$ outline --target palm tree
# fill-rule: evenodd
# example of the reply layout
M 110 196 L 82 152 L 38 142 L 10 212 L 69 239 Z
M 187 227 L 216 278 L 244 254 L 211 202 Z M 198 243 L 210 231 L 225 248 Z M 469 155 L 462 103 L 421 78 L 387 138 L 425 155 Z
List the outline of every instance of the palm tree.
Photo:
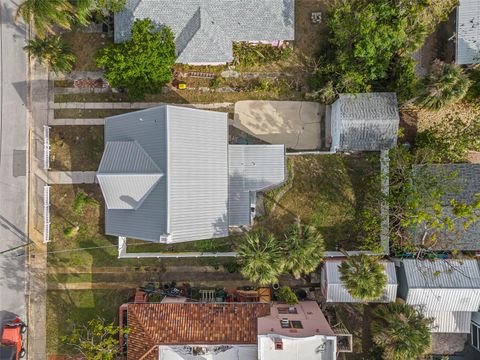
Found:
M 24 48 L 27 51 L 41 63 L 50 67 L 50 70 L 56 73 L 67 72 L 72 70 L 76 57 L 69 46 L 64 42 L 60 36 L 50 36 L 46 38 L 30 40 Z
M 436 60 L 431 72 L 423 81 L 423 85 L 419 95 L 414 102 L 419 106 L 431 110 L 437 111 L 447 106 L 463 99 L 467 93 L 469 88 L 471 85 L 471 81 L 466 73 L 464 73 L 462 68 L 455 64 L 444 63 Z
M 246 235 L 243 242 L 239 246 L 237 252 L 240 257 L 241 271 L 242 275 L 252 281 L 262 285 L 268 285 L 278 282 L 278 276 L 282 274 L 284 267 L 283 254 L 279 243 L 273 234 L 270 233 L 266 235 L 256 233 Z
M 430 325 L 433 321 L 419 313 L 411 305 L 391 303 L 379 305 L 373 312 L 373 318 L 371 327 L 373 343 L 383 350 L 383 358 L 391 360 L 413 360 L 418 358 L 425 354 L 430 348 L 431 340 Z
M 75 17 L 75 13 L 74 8 L 68 0 L 25 0 L 18 8 L 16 18 L 22 17 L 26 25 L 32 21 L 37 36 L 43 39 L 49 34 L 56 34 L 55 27 L 67 30 L 71 29 L 71 22 Z
M 369 301 L 377 299 L 383 294 L 386 286 L 387 279 L 384 266 L 379 261 L 378 257 L 362 254 L 355 256 L 349 256 L 347 260 L 341 263 L 339 270 L 341 275 L 340 278 L 349 293 L 353 297 L 363 301 Z
M 290 234 L 285 237 L 285 242 L 284 244 L 287 256 L 285 256 L 285 270 L 291 272 L 294 277 L 298 279 L 303 274 L 308 274 L 316 270 L 322 261 L 324 254 L 324 242 L 320 233 L 314 227 L 303 227 L 299 229 L 295 227 Z

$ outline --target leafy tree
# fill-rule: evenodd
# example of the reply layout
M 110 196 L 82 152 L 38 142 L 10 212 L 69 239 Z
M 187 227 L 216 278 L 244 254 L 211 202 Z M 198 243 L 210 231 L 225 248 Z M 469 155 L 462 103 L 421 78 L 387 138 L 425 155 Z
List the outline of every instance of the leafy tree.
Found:
M 123 88 L 127 89 L 132 99 L 142 99 L 146 93 L 156 93 L 161 91 L 162 87 L 172 79 L 172 68 L 176 59 L 175 51 L 174 34 L 167 26 L 157 29 L 150 19 L 135 20 L 130 39 L 121 44 L 113 44 L 101 50 L 96 60 L 98 66 L 105 70 L 105 75 L 111 86 L 118 88 Z
M 427 35 L 434 29 L 436 24 L 447 16 L 457 2 L 453 0 L 433 3 L 427 0 L 414 1 L 408 0 L 350 0 L 348 1 L 333 1 L 326 23 L 328 34 L 327 48 L 322 52 L 328 55 L 319 58 L 322 65 L 318 67 L 316 77 L 320 80 L 316 83 L 326 85 L 329 81 L 333 81 L 336 92 L 347 92 L 354 93 L 371 91 L 375 87 L 383 89 L 390 87 L 392 83 L 399 87 L 400 92 L 407 81 L 415 80 L 415 75 L 412 71 L 412 63 L 411 56 L 423 43 Z M 400 94 L 409 97 L 408 91 Z M 412 89 L 409 83 L 407 89 Z M 405 69 L 409 70 L 402 73 Z
M 342 262 L 339 269 L 341 275 L 340 278 L 348 291 L 354 298 L 364 301 L 369 301 L 377 299 L 383 295 L 387 280 L 384 267 L 379 261 L 378 257 L 361 254 L 357 256 L 349 256 L 347 260 Z
M 52 72 L 59 73 L 64 73 L 69 72 L 72 70 L 76 57 L 69 45 L 64 42 L 61 37 L 57 35 L 58 36 L 51 36 L 44 38 L 39 38 L 29 41 L 27 45 L 23 48 L 41 63 L 49 67 Z
M 284 244 L 285 258 L 285 270 L 291 273 L 297 280 L 303 274 L 308 274 L 316 270 L 322 261 L 324 254 L 324 242 L 320 233 L 314 227 L 295 227 L 285 238 Z
M 436 62 L 432 68 L 431 73 L 422 81 L 423 89 L 417 99 L 416 97 L 415 103 L 420 107 L 437 111 L 451 104 L 461 100 L 465 97 L 471 84 L 471 82 L 468 76 L 459 65 L 440 62 Z
M 47 35 L 56 33 L 56 28 L 67 30 L 70 30 L 71 26 L 71 21 L 76 17 L 74 8 L 68 0 L 25 0 L 18 8 L 16 18 L 22 17 L 26 24 L 32 23 L 38 37 L 42 39 L 46 37 Z
M 284 267 L 284 255 L 279 243 L 273 234 L 257 234 L 247 234 L 237 250 L 240 260 L 241 268 L 240 273 L 250 280 L 261 285 L 269 285 L 277 282 L 279 276 L 283 273 Z
M 61 337 L 62 342 L 72 347 L 88 360 L 115 360 L 120 353 L 119 336 L 120 329 L 112 323 L 108 323 L 102 319 L 99 318 L 88 321 L 88 323 L 81 328 L 75 328 L 70 335 Z M 127 329 L 122 329 L 123 334 L 124 333 L 128 332 Z
M 289 286 L 283 286 L 278 290 L 277 295 L 277 297 L 279 301 L 286 303 L 290 305 L 294 305 L 298 303 L 298 299 L 296 295 Z
M 469 150 L 474 151 L 480 151 L 480 117 L 477 117 L 467 122 L 464 118 L 457 114 L 449 114 L 438 123 L 429 129 L 418 134 L 416 142 L 417 147 L 431 150 L 432 154 L 432 161 L 441 163 L 444 162 L 465 162 Z
M 430 347 L 431 341 L 431 336 L 430 329 L 431 319 L 426 318 L 415 310 L 412 306 L 405 304 L 380 304 L 373 312 L 373 320 L 371 326 L 372 336 L 374 344 L 383 350 L 383 358 L 390 360 L 415 360 L 426 354 Z

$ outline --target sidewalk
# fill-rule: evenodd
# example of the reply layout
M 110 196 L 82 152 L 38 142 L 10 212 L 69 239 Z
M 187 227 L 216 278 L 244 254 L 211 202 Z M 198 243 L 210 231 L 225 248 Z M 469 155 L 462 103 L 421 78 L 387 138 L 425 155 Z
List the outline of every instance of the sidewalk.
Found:
M 162 105 L 166 105 L 166 103 L 146 102 L 74 102 L 56 102 L 50 101 L 49 106 L 53 109 L 134 109 L 144 109 Z M 231 102 L 222 102 L 220 103 L 184 104 L 175 104 L 173 105 L 178 106 L 191 107 L 201 109 L 211 109 L 226 108 L 235 104 Z
M 48 174 L 49 185 L 56 184 L 91 184 L 95 183 L 95 177 L 96 171 L 73 171 L 68 172 L 68 171 L 63 172 L 59 171 L 49 171 Z

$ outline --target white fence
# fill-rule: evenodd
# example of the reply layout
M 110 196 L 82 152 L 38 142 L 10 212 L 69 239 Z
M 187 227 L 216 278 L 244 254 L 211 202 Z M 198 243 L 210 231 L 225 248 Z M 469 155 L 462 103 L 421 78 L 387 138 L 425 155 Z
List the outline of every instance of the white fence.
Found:
M 46 185 L 44 187 L 44 225 L 43 238 L 43 242 L 46 243 L 50 242 L 50 186 Z
M 50 168 L 50 141 L 49 137 L 50 127 L 46 125 L 44 125 L 44 162 L 43 166 L 44 170 L 49 170 Z

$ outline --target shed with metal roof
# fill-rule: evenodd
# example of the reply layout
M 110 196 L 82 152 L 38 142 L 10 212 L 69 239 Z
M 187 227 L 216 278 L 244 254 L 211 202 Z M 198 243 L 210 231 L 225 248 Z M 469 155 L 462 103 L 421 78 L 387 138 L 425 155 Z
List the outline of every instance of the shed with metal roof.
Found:
M 321 280 L 322 282 L 322 290 L 327 302 L 340 303 L 358 303 L 362 301 L 351 296 L 342 281 L 339 267 L 343 261 L 339 260 L 328 260 L 323 263 Z M 394 263 L 389 261 L 382 262 L 385 268 L 385 273 L 387 277 L 387 283 L 383 295 L 378 299 L 371 302 L 384 303 L 394 302 L 397 294 L 397 281 Z
M 457 8 L 456 19 L 456 55 L 455 60 L 457 64 L 463 65 L 467 65 L 480 63 L 480 1 L 476 0 L 460 0 Z
M 458 260 L 448 259 L 426 260 L 405 259 L 401 261 L 398 271 L 399 295 L 406 303 L 415 307 L 426 316 L 433 318 L 432 332 L 468 332 L 471 312 L 476 311 L 480 308 L 480 275 L 477 260 Z

